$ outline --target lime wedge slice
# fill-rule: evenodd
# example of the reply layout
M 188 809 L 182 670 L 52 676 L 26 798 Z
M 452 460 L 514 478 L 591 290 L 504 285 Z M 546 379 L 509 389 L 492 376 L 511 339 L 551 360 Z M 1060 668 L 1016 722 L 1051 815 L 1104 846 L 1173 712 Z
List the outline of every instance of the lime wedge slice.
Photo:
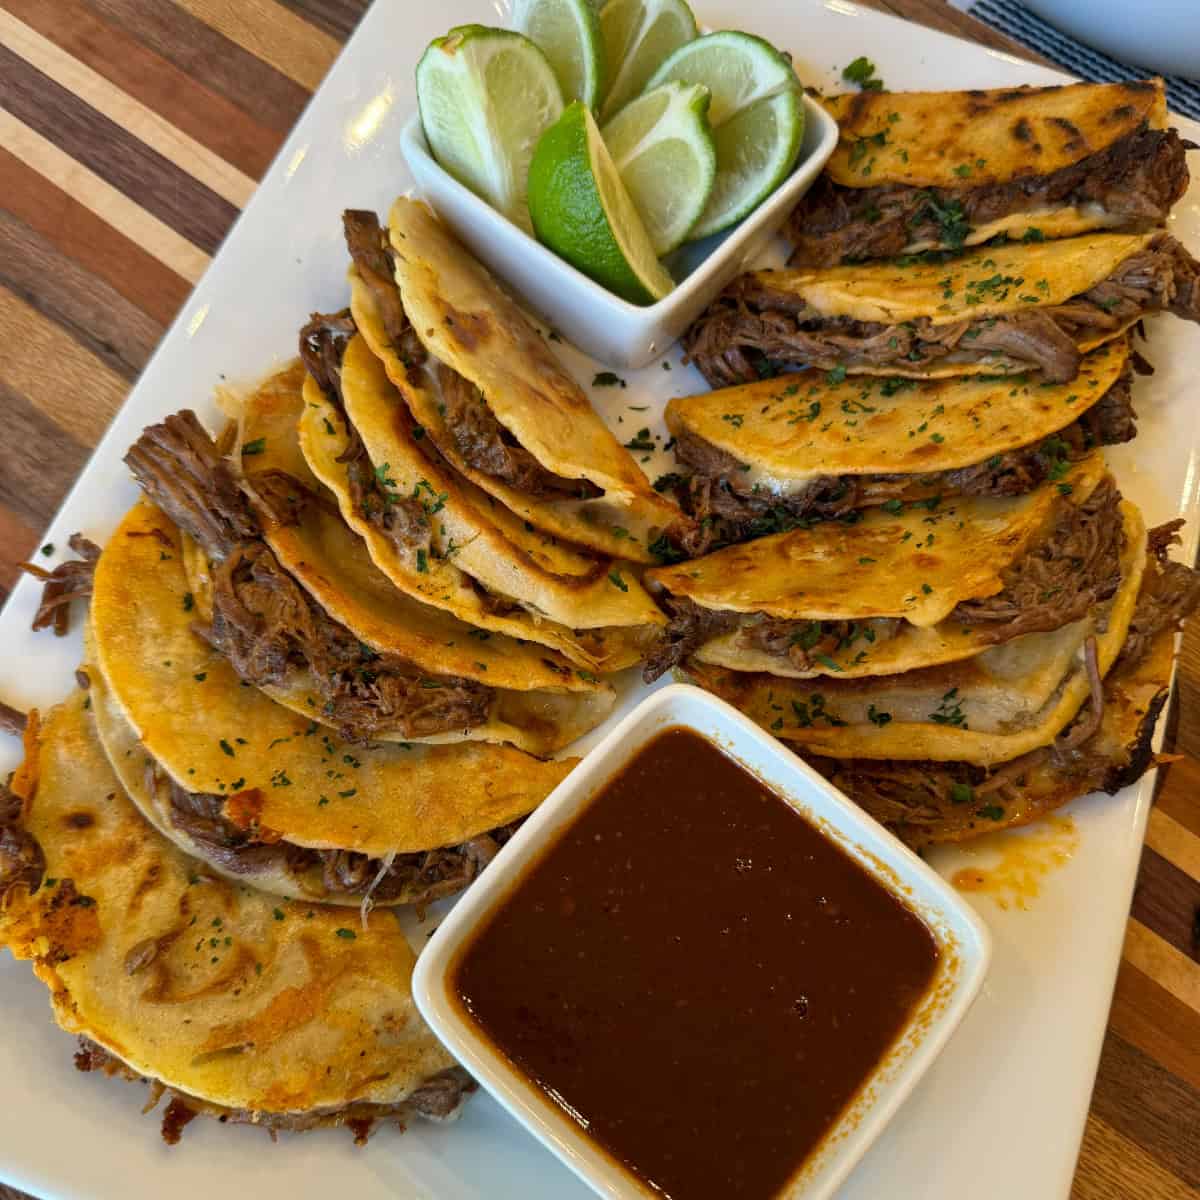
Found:
M 641 93 L 656 68 L 680 47 L 696 38 L 697 30 L 695 19 L 688 5 L 681 0 L 607 0 L 599 12 L 609 77 L 608 88 L 599 113 L 600 119 L 606 122 L 627 103 Z
M 418 103 L 425 135 L 435 159 L 453 176 L 522 228 L 531 230 L 526 200 L 528 166 L 539 137 L 563 112 L 561 87 L 547 58 L 532 41 L 515 32 L 467 24 L 430 43 L 416 69 Z
M 560 119 L 545 132 L 536 149 L 530 166 L 528 197 L 533 226 L 539 239 L 572 265 L 618 295 L 636 304 L 649 304 L 665 296 L 675 284 L 658 260 L 648 235 L 602 139 L 590 110 L 579 100 L 568 105 Z
M 599 102 L 605 75 L 604 49 L 597 12 L 587 0 L 516 0 L 513 10 L 513 27 L 536 44 L 545 54 L 556 74 L 565 102 L 578 99 L 594 110 Z
M 778 186 L 794 165 L 804 133 L 804 112 L 800 85 L 788 60 L 769 44 L 756 36 L 734 31 L 724 31 L 700 37 L 681 47 L 656 71 L 648 84 L 652 88 L 673 79 L 707 85 L 712 96 L 708 115 L 717 149 L 717 178 L 706 209 L 688 237 L 694 240 L 717 232 L 741 220 Z
M 604 141 L 647 232 L 656 255 L 662 257 L 682 243 L 706 207 L 716 179 L 717 155 L 707 115 L 711 95 L 704 85 L 670 82 L 647 92 L 624 107 L 602 130 Z

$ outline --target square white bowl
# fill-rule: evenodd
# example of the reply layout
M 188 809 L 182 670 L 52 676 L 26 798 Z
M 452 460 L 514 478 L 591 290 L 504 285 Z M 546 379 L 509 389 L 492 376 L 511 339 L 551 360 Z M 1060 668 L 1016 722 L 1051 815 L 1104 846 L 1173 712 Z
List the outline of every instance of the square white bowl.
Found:
M 588 1138 L 585 1132 L 500 1053 L 456 999 L 450 973 L 459 953 L 528 869 L 647 742 L 669 727 L 682 726 L 698 732 L 747 768 L 925 920 L 941 951 L 934 981 L 899 1038 L 818 1149 L 776 1200 L 820 1200 L 835 1192 L 933 1062 L 979 992 L 990 958 L 990 935 L 974 911 L 939 875 L 788 749 L 725 702 L 689 685 L 671 685 L 652 694 L 621 722 L 546 799 L 455 906 L 419 956 L 413 979 L 413 993 L 423 1017 L 452 1053 L 509 1113 L 602 1197 L 647 1199 L 658 1197 Z
M 750 215 L 731 229 L 680 249 L 667 262 L 678 282 L 674 290 L 655 304 L 640 307 L 622 299 L 575 268 L 518 227 L 443 169 L 430 154 L 418 112 L 407 122 L 401 134 L 401 149 L 421 195 L 454 231 L 461 241 L 534 311 L 571 342 L 606 364 L 627 368 L 641 367 L 666 350 L 728 283 L 766 248 L 793 208 L 815 180 L 838 143 L 838 126 L 822 107 L 805 94 L 805 132 L 797 165 L 783 183 Z

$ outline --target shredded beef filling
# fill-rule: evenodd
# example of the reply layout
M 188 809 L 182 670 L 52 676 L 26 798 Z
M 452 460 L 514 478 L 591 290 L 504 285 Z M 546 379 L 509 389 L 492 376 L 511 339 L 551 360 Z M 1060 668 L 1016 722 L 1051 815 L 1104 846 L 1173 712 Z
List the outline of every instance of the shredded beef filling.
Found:
M 542 466 L 497 419 L 479 390 L 446 364 L 431 359 L 418 339 L 404 311 L 402 298 L 394 277 L 391 246 L 374 213 L 350 209 L 342 216 L 346 243 L 361 277 L 370 289 L 381 312 L 388 336 L 403 362 L 410 368 L 425 365 L 439 392 L 444 409 L 443 418 L 453 447 L 469 467 L 530 495 L 547 498 L 584 499 L 600 496 L 603 491 L 587 480 L 562 478 Z M 430 437 L 439 438 L 439 430 L 428 430 Z M 441 446 L 444 453 L 452 446 Z
M 554 474 L 541 465 L 530 452 L 517 444 L 512 434 L 498 421 L 478 389 L 463 377 L 444 364 L 438 362 L 436 370 L 441 398 L 445 409 L 444 419 L 455 449 L 468 466 L 533 496 L 562 499 L 586 499 L 603 495 L 602 490 L 586 479 L 568 479 Z
M 1144 717 L 1136 740 L 1117 761 L 1111 752 L 1091 746 L 1101 727 L 1105 693 L 1094 662 L 1094 644 L 1089 669 L 1092 696 L 1053 744 L 991 769 L 961 762 L 810 758 L 806 760 L 879 820 L 898 829 L 901 836 L 918 843 L 929 840 L 943 825 L 961 823 L 965 814 L 995 820 L 997 809 L 1018 799 L 1032 769 L 1048 764 L 1080 795 L 1096 790 L 1114 792 L 1136 780 L 1151 762 L 1150 740 L 1155 722 L 1167 695 L 1164 689 Z M 1109 675 L 1110 681 L 1135 668 L 1161 632 L 1180 628 L 1184 619 L 1200 605 L 1200 572 L 1165 558 L 1180 522 L 1174 521 L 1150 531 L 1147 542 L 1153 560 L 1144 579 L 1125 644 Z
M 191 410 L 184 410 L 146 428 L 125 456 L 125 461 L 147 497 L 200 545 L 208 557 L 223 557 L 235 544 L 259 536 L 259 525 L 240 487 L 235 468 L 221 455 L 215 443 Z
M 210 628 L 196 630 L 228 659 L 241 678 L 258 686 L 284 683 L 294 669 L 307 670 L 323 701 L 322 712 L 348 740 L 366 741 L 386 730 L 414 738 L 478 725 L 486 721 L 494 691 L 474 681 L 452 676 L 427 676 L 401 658 L 379 655 L 358 641 L 348 629 L 331 619 L 283 569 L 265 543 L 249 543 L 235 548 L 213 574 L 213 620 Z
M 520 820 L 492 830 L 459 845 L 394 856 L 384 871 L 384 860 L 345 850 L 312 850 L 284 841 L 257 841 L 254 830 L 241 827 L 225 816 L 226 795 L 187 792 L 172 780 L 168 785 L 171 824 L 199 843 L 213 863 L 238 874 L 252 875 L 267 871 L 285 871 L 297 877 L 314 870 L 320 872 L 323 887 L 330 896 L 365 896 L 368 892 L 376 902 L 388 902 L 402 898 L 420 910 L 437 899 L 452 895 L 466 888 L 520 825 Z
M 147 430 L 126 456 L 145 492 L 199 542 L 216 564 L 212 577 L 212 620 L 208 626 L 197 624 L 195 631 L 225 656 L 242 679 L 257 686 L 282 685 L 295 671 L 307 671 L 323 702 L 322 712 L 347 740 L 364 741 L 388 731 L 412 738 L 470 728 L 485 722 L 495 691 L 477 682 L 453 676 L 428 676 L 403 659 L 377 654 L 326 613 L 286 571 L 260 537 L 261 527 L 245 492 L 251 491 L 275 519 L 296 522 L 306 504 L 320 501 L 301 484 L 280 472 L 262 473 L 244 484 L 193 414 L 186 410 Z
M 1120 557 L 1125 542 L 1123 522 L 1119 511 L 1120 495 L 1112 479 L 1104 479 L 1081 506 L 1060 500 L 1058 517 L 1049 536 L 1031 548 L 1002 573 L 1003 589 L 991 597 L 960 602 L 949 618 L 974 628 L 990 643 L 1006 641 L 1022 635 L 1056 629 L 1078 619 L 1115 594 L 1121 580 Z
M 1196 147 L 1180 138 L 1176 130 L 1154 130 L 1144 127 L 1126 135 L 1107 149 L 1046 175 L 1023 176 L 1006 183 L 948 189 L 922 189 L 896 183 L 867 188 L 847 188 L 822 175 L 790 217 L 787 232 L 795 247 L 792 265 L 821 268 L 851 260 L 898 256 L 917 244 L 959 249 L 973 229 L 1011 214 L 1046 209 L 1097 205 L 1125 229 L 1147 229 L 1162 222 L 1187 189 L 1189 178 L 1185 151 Z
M 894 501 L 917 503 L 959 496 L 1012 496 L 1026 493 L 1061 473 L 1065 465 L 1080 460 L 1096 447 L 1127 442 L 1136 435 L 1136 415 L 1131 404 L 1131 367 L 1098 402 L 1073 423 L 1040 444 L 997 454 L 978 464 L 930 474 L 906 474 L 821 476 L 793 493 L 777 494 L 749 487 L 735 457 L 685 429 L 676 435 L 675 454 L 693 473 L 673 480 L 674 492 L 682 507 L 697 520 L 696 528 L 685 536 L 684 549 L 690 557 L 704 554 L 720 546 L 791 529 L 815 520 L 846 518 L 856 511 Z
M 80 1036 L 73 1064 L 82 1072 L 102 1071 L 107 1075 L 150 1084 L 151 1095 L 144 1111 L 150 1111 L 166 1093 L 170 1099 L 163 1113 L 161 1131 L 163 1139 L 169 1146 L 177 1144 L 185 1127 L 199 1115 L 214 1117 L 222 1123 L 250 1124 L 265 1128 L 274 1138 L 279 1131 L 300 1132 L 325 1126 L 344 1125 L 353 1132 L 356 1144 L 366 1144 L 376 1122 L 395 1121 L 403 1129 L 406 1119 L 417 1117 L 440 1121 L 451 1117 L 477 1085 L 461 1067 L 453 1067 L 429 1079 L 402 1101 L 392 1104 L 353 1101 L 339 1108 L 316 1110 L 304 1113 L 271 1113 L 260 1110 L 232 1109 L 200 1099 L 139 1075 L 119 1059 L 85 1036 Z
M 55 636 L 63 636 L 69 631 L 70 607 L 72 602 L 89 598 L 92 591 L 94 570 L 100 555 L 100 547 L 77 532 L 69 536 L 69 548 L 80 557 L 75 560 L 66 560 L 50 571 L 32 562 L 19 563 L 20 569 L 44 582 L 42 597 L 31 625 L 34 632 L 53 626 Z
M 1145 249 L 1128 257 L 1104 282 L 1064 303 L 936 326 L 926 317 L 893 326 L 843 317 L 823 318 L 795 295 L 772 287 L 769 275 L 745 275 L 735 281 L 690 328 L 684 340 L 691 359 L 715 388 L 748 382 L 788 366 L 913 368 L 953 355 L 954 362 L 976 362 L 997 351 L 1043 374 L 1048 381 L 1068 381 L 1078 372 L 1081 355 L 1076 342 L 1099 333 L 1111 332 L 1148 313 L 1166 310 L 1186 319 L 1200 322 L 1200 264 L 1172 237 L 1162 233 Z
M 429 551 L 432 544 L 432 531 L 425 505 L 420 496 L 399 494 L 385 464 L 376 469 L 357 430 L 346 414 L 341 389 L 341 366 L 345 348 L 357 330 L 347 310 L 337 314 L 314 314 L 300 333 L 300 352 L 306 368 L 338 412 L 347 433 L 348 445 L 337 461 L 345 464 L 351 502 L 364 519 L 377 527 L 404 552 Z
M 343 215 L 343 228 L 346 244 L 359 275 L 370 291 L 380 313 L 387 336 L 405 365 L 418 366 L 426 360 L 426 352 L 407 317 L 395 279 L 393 252 L 387 235 L 375 213 L 362 210 L 346 210 Z
M 643 678 L 648 683 L 653 682 L 666 672 L 678 666 L 704 643 L 737 627 L 742 618 L 741 613 L 721 612 L 701 607 L 688 598 L 667 596 L 660 601 L 671 619 L 652 648 L 643 667 Z
M 1181 518 L 1150 530 L 1147 547 L 1157 569 L 1147 572 L 1127 637 L 1113 670 L 1133 666 L 1142 659 L 1155 639 L 1166 630 L 1179 630 L 1184 618 L 1200 605 L 1200 572 L 1167 558 L 1168 547 L 1179 542 L 1178 531 L 1185 523 Z

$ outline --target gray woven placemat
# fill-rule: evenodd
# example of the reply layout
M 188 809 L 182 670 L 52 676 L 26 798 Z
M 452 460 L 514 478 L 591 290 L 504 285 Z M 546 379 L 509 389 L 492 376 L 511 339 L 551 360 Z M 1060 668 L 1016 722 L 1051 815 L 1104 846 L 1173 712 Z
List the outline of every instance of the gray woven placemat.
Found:
M 1014 0 L 978 0 L 969 7 L 970 14 L 1041 54 L 1067 71 L 1085 80 L 1097 82 L 1117 82 L 1151 77 L 1157 72 L 1120 62 L 1087 46 L 1055 28 Z M 1172 111 L 1200 120 L 1200 82 L 1173 75 L 1166 78 L 1168 105 Z M 1196 9 L 1200 21 L 1200 0 Z

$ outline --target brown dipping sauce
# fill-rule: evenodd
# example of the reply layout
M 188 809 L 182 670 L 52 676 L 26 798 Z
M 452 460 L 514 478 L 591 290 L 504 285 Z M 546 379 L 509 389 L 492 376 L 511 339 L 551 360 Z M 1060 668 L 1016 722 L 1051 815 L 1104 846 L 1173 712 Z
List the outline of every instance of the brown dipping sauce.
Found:
M 823 1138 L 893 1043 L 934 977 L 938 947 L 923 921 L 742 766 L 693 731 L 674 727 L 650 742 L 525 874 L 451 967 L 457 997 L 494 1044 L 617 1161 L 671 1200 L 741 1197 L 763 1200 L 781 1190 Z

